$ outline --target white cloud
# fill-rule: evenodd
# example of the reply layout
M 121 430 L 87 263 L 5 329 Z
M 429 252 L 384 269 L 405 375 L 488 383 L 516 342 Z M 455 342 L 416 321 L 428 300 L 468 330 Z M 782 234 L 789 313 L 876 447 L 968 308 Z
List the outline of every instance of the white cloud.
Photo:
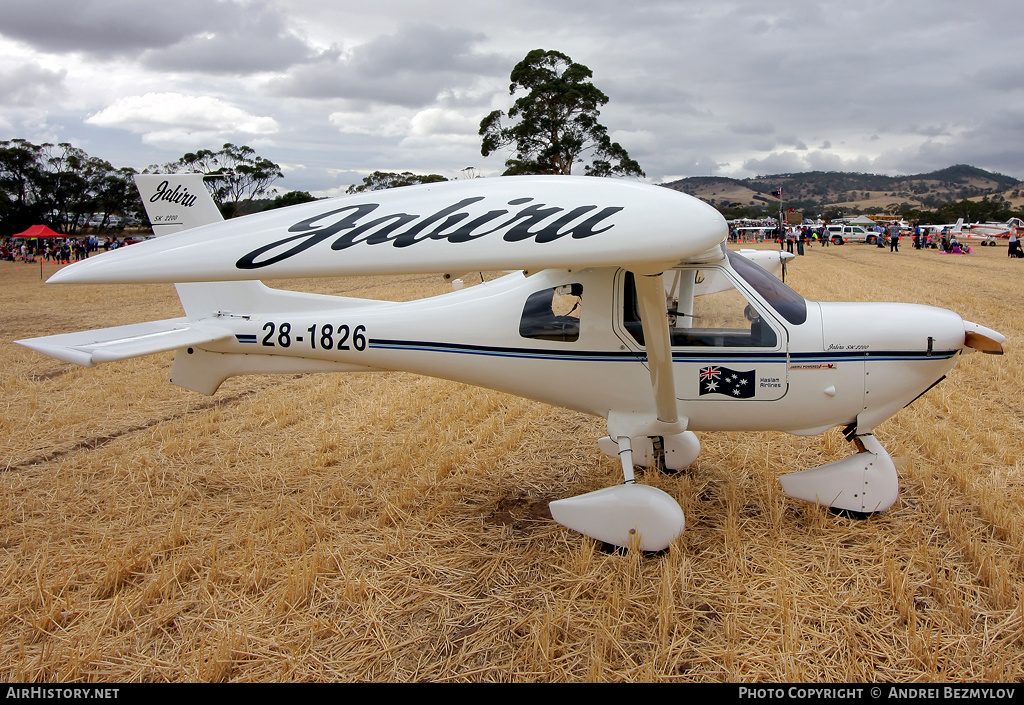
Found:
M 455 111 L 438 108 L 431 108 L 418 112 L 410 121 L 410 134 L 420 137 L 429 137 L 441 135 L 453 135 L 460 136 L 471 135 L 474 139 L 478 139 L 477 134 L 482 116 L 477 116 L 475 119 Z
M 647 130 L 613 130 L 609 135 L 611 140 L 618 143 L 632 155 L 630 156 L 646 151 L 652 151 L 658 149 L 660 141 L 658 135 L 651 131 Z
M 95 126 L 117 128 L 140 134 L 145 143 L 165 146 L 195 144 L 197 140 L 227 138 L 233 135 L 257 136 L 274 134 L 280 130 L 275 118 L 253 115 L 234 105 L 216 98 L 205 96 L 191 96 L 178 93 L 148 93 L 144 95 L 122 98 L 86 119 L 86 123 Z
M 343 134 L 388 138 L 402 137 L 408 133 L 411 120 L 408 115 L 395 115 L 394 111 L 378 110 L 372 112 L 354 111 L 334 111 L 328 117 L 329 122 L 337 128 Z
M 456 136 L 461 137 L 471 136 L 474 141 L 479 141 L 477 133 L 481 116 L 468 116 L 454 110 L 439 108 L 431 108 L 419 111 L 405 111 L 379 108 L 371 112 L 347 111 L 338 111 L 330 114 L 329 119 L 342 133 L 387 138 L 404 138 L 427 139 Z

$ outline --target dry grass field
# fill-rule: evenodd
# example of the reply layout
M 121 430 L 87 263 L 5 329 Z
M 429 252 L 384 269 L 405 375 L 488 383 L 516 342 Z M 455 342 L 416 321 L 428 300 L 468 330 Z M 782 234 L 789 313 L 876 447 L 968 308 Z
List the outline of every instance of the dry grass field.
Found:
M 777 433 L 700 433 L 704 453 L 685 475 L 642 477 L 678 498 L 687 516 L 687 531 L 664 555 L 612 554 L 549 519 L 546 502 L 621 482 L 619 465 L 596 450 L 604 421 L 487 390 L 400 373 L 232 378 L 211 398 L 167 384 L 171 353 L 85 369 L 52 360 L 10 343 L 15 339 L 182 315 L 172 286 L 44 287 L 38 265 L 0 265 L 0 677 L 5 681 L 1018 681 L 1024 678 L 1024 471 L 1020 455 L 1023 421 L 1024 261 L 1007 259 L 1005 246 L 962 257 L 852 245 L 811 249 L 789 267 L 789 282 L 809 299 L 914 301 L 946 307 L 1008 336 L 1005 356 L 965 355 L 947 380 L 876 430 L 901 472 L 901 497 L 888 513 L 860 522 L 784 497 L 776 477 L 852 454 L 838 430 L 812 439 Z M 448 290 L 439 276 L 271 282 L 275 287 L 404 300 Z

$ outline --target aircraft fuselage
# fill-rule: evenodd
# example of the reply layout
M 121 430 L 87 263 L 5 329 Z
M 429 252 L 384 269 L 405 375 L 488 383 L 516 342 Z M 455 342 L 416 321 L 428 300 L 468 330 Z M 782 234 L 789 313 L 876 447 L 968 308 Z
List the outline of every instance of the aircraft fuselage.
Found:
M 232 326 L 235 338 L 204 347 L 211 353 L 310 359 L 355 370 L 401 370 L 487 387 L 604 417 L 612 410 L 650 411 L 650 395 L 637 392 L 650 387 L 645 347 L 629 329 L 626 272 L 611 267 L 577 271 L 547 270 L 528 277 L 520 273 L 436 297 L 404 303 L 352 302 L 333 310 L 325 303 L 320 311 L 232 311 L 229 317 L 217 316 L 217 324 Z M 814 435 L 835 426 L 857 423 L 860 430 L 870 430 L 929 388 L 953 366 L 963 344 L 964 324 L 957 314 L 932 307 L 902 304 L 829 303 L 806 302 L 806 318 L 798 324 L 788 321 L 727 265 L 690 265 L 665 273 L 725 277 L 741 291 L 769 331 L 770 341 L 754 345 L 741 336 L 708 335 L 698 344 L 672 346 L 677 405 L 690 430 L 779 430 Z M 524 310 L 537 292 L 579 290 L 577 312 L 553 316 L 552 324 L 570 328 L 572 334 L 523 331 Z

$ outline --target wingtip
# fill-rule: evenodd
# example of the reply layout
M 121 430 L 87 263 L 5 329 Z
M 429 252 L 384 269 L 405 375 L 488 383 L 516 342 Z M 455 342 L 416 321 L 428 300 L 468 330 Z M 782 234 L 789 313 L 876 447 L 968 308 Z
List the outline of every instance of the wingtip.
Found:
M 91 367 L 95 364 L 90 353 L 82 351 L 66 346 L 49 344 L 38 342 L 38 339 L 25 339 L 21 340 L 13 341 L 17 344 L 42 354 L 62 361 L 71 363 L 86 367 Z

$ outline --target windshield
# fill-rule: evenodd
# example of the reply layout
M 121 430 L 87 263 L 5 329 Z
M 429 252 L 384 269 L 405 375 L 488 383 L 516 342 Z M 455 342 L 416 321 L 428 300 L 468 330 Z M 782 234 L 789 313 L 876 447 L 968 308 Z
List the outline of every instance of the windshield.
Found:
M 759 295 L 777 312 L 790 323 L 797 325 L 804 323 L 807 317 L 807 311 L 806 300 L 778 279 L 756 264 L 742 256 L 726 249 L 727 256 L 734 271 L 756 290 Z

